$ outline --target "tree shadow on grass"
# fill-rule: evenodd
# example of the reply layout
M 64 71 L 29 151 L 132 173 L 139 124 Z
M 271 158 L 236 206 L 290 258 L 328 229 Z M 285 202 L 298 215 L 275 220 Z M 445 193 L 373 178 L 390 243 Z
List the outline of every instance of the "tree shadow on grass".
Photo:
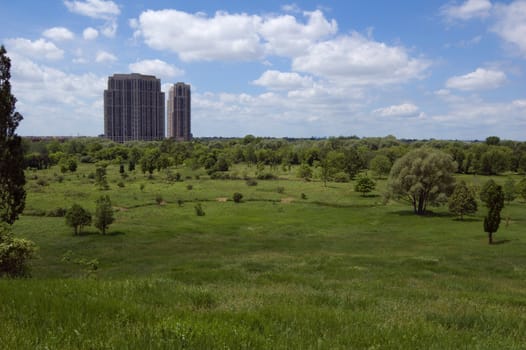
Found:
M 462 223 L 462 222 L 469 223 L 474 222 L 478 222 L 481 220 L 474 218 L 465 218 L 462 220 L 459 218 L 455 218 L 454 221 Z
M 382 197 L 378 194 L 368 194 L 364 195 L 360 194 L 360 197 L 363 198 L 375 198 Z
M 116 236 L 125 235 L 125 232 L 119 231 L 110 231 L 112 232 L 108 232 L 104 235 L 109 236 Z
M 453 215 L 449 213 L 441 212 L 436 213 L 432 211 L 427 211 L 423 214 L 420 215 L 413 212 L 415 211 L 412 210 L 401 210 L 397 211 L 393 211 L 392 213 L 399 216 L 406 216 L 423 217 L 427 218 L 448 217 L 453 217 Z
M 504 240 L 493 241 L 492 245 L 496 245 L 505 244 L 511 242 L 511 240 L 507 239 L 502 239 Z
M 121 231 L 114 231 L 106 232 L 106 234 L 104 235 L 98 231 L 90 230 L 88 231 L 84 231 L 78 234 L 77 236 L 92 236 L 96 235 L 101 236 L 114 236 L 125 235 L 125 233 Z

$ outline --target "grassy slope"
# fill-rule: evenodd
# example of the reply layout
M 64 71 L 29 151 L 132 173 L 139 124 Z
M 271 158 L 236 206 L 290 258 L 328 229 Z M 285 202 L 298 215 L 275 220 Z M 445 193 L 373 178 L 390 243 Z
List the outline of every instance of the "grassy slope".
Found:
M 503 244 L 488 246 L 482 228 L 484 210 L 462 222 L 448 216 L 444 209 L 437 209 L 434 216 L 420 217 L 412 215 L 408 206 L 394 203 L 383 207 L 380 197 L 362 198 L 351 190 L 351 184 L 332 184 L 326 189 L 319 182 L 277 181 L 259 181 L 258 186 L 248 187 L 241 181 L 186 180 L 175 184 L 146 180 L 140 175 L 128 179 L 124 188 L 116 187 L 116 169 L 110 169 L 111 197 L 115 206 L 129 209 L 118 212 L 108 236 L 100 236 L 90 227 L 83 236 L 74 237 L 62 218 L 24 216 L 15 226 L 17 233 L 35 240 L 40 247 L 40 259 L 34 262 L 33 280 L 0 281 L 0 322 L 5 330 L 0 333 L 0 348 L 265 348 L 500 348 L 521 348 L 526 342 L 526 264 L 524 230 L 526 205 L 517 201 L 506 207 L 503 214 L 512 219 L 507 227 L 503 224 L 496 236 Z M 49 179 L 50 185 L 40 189 L 31 179 L 27 206 L 31 210 L 67 206 L 76 201 L 93 210 L 94 199 L 100 195 L 83 175 L 67 175 L 63 183 L 52 182 L 53 170 L 36 174 Z M 242 192 L 246 201 L 240 204 L 215 201 L 220 197 L 230 197 L 234 191 Z M 73 261 L 83 259 L 99 259 L 98 271 L 89 273 L 84 266 Z M 202 200 L 207 216 L 195 217 L 193 206 L 196 200 Z M 161 206 L 155 204 L 154 198 L 160 192 L 167 203 Z M 280 198 L 294 198 L 293 203 L 280 203 Z M 285 186 L 285 194 L 276 193 L 277 186 Z M 67 252 L 73 257 L 69 262 L 62 259 Z M 181 208 L 176 204 L 177 198 L 186 201 Z M 91 169 L 82 167 L 80 174 L 85 174 Z M 140 183 L 147 184 L 141 192 Z M 191 182 L 193 190 L 185 188 Z

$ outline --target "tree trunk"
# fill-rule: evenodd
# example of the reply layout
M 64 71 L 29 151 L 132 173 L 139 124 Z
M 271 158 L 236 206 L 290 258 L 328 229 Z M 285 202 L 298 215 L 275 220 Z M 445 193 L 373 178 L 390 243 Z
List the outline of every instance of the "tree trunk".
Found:
M 424 198 L 421 196 L 418 201 L 418 210 L 417 214 L 422 215 L 423 215 L 425 211 L 424 202 Z
M 493 233 L 491 232 L 489 232 L 488 235 L 488 242 L 490 245 L 493 244 L 493 235 L 492 237 Z

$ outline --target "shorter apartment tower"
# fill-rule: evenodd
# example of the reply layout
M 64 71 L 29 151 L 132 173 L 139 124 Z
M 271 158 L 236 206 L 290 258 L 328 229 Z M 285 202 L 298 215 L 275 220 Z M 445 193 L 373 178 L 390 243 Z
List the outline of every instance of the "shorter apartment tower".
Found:
M 108 78 L 108 88 L 104 92 L 104 133 L 105 137 L 117 142 L 133 141 L 137 140 L 146 141 L 161 140 L 165 138 L 165 95 L 161 90 L 161 81 L 154 76 L 138 74 L 115 74 Z
M 168 123 L 167 127 L 168 131 L 168 137 L 176 139 L 178 141 L 186 141 L 191 140 L 192 136 L 191 131 L 191 96 L 190 85 L 180 82 L 178 82 L 171 87 L 169 91 L 169 96 L 167 104 L 168 114 Z

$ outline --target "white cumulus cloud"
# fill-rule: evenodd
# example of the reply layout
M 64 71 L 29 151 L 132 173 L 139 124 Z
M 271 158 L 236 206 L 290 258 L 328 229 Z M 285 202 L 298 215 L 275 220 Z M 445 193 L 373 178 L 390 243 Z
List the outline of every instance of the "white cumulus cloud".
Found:
M 95 61 L 98 63 L 106 63 L 113 62 L 117 61 L 117 57 L 111 53 L 104 51 L 99 51 L 96 56 L 96 57 Z
M 335 20 L 327 20 L 321 11 L 305 12 L 306 24 L 291 15 L 265 16 L 244 14 L 232 14 L 225 12 L 217 12 L 211 17 L 201 13 L 193 14 L 173 9 L 156 11 L 149 10 L 142 13 L 138 19 L 130 19 L 129 24 L 135 31 L 134 37 L 142 37 L 147 45 L 155 49 L 172 51 L 177 53 L 183 61 L 244 60 L 259 60 L 268 55 L 276 55 L 289 57 L 303 53 L 313 44 L 337 33 L 338 27 Z
M 399 105 L 394 105 L 382 108 L 377 109 L 372 112 L 375 114 L 384 117 L 403 117 L 414 116 L 418 114 L 419 108 L 415 105 L 411 103 L 404 103 Z
M 142 13 L 138 19 L 136 36 L 141 35 L 148 46 L 160 50 L 169 50 L 177 53 L 183 61 L 242 60 L 249 60 L 258 59 L 264 56 L 257 30 L 261 19 L 257 16 L 252 16 L 245 14 L 229 14 L 225 12 L 216 12 L 213 18 L 202 14 L 191 14 L 176 10 L 165 10 L 155 11 L 149 10 Z
M 66 40 L 70 40 L 74 38 L 74 34 L 68 29 L 64 27 L 54 27 L 48 29 L 43 32 L 43 36 L 51 40 L 60 41 Z
M 496 33 L 504 40 L 518 49 L 522 56 L 526 57 L 526 1 L 522 0 L 517 0 L 508 5 L 502 4 L 495 5 L 496 11 L 496 22 L 492 29 L 492 31 Z
M 441 12 L 444 17 L 448 20 L 468 20 L 474 18 L 484 18 L 489 16 L 492 5 L 490 0 L 466 0 L 462 5 L 451 4 L 451 3 L 442 7 Z
M 20 38 L 13 39 L 6 39 L 6 45 L 9 50 L 19 54 L 19 55 L 24 56 L 30 57 L 35 59 L 39 59 L 43 58 L 49 60 L 58 60 L 63 58 L 64 51 L 58 48 L 55 44 L 44 39 L 40 39 L 33 41 L 28 39 Z
M 105 36 L 109 38 L 114 38 L 116 34 L 118 25 L 117 24 L 116 20 L 111 20 L 113 21 L 108 21 L 104 26 L 100 28 L 100 32 Z
M 103 110 L 99 102 L 107 81 L 106 77 L 97 76 L 91 73 L 83 74 L 71 74 L 49 66 L 38 63 L 25 57 L 11 55 L 13 59 L 12 73 L 13 91 L 18 100 L 17 109 L 24 116 L 24 120 L 20 127 L 20 132 L 25 135 L 75 135 L 79 133 L 83 135 L 95 135 L 100 134 L 103 128 Z
M 95 29 L 91 27 L 87 27 L 83 32 L 83 38 L 86 40 L 93 40 L 97 38 L 99 34 L 99 32 Z
M 335 39 L 321 42 L 311 46 L 306 54 L 293 59 L 292 66 L 294 70 L 305 72 L 330 79 L 330 80 L 352 85 L 378 85 L 405 82 L 409 80 L 422 77 L 430 64 L 427 60 L 410 57 L 406 49 L 400 46 L 391 46 L 373 40 L 358 33 L 352 33 L 351 35 L 341 36 Z
M 134 73 L 138 73 L 150 75 L 154 75 L 157 77 L 167 78 L 171 78 L 183 75 L 184 71 L 159 59 L 154 59 L 152 60 L 144 60 L 133 63 L 129 65 L 130 71 Z
M 294 16 L 288 15 L 267 18 L 262 21 L 259 32 L 266 41 L 266 47 L 269 54 L 276 54 L 282 56 L 294 56 L 298 54 L 303 53 L 309 48 L 309 46 L 323 38 L 333 35 L 337 32 L 338 28 L 337 24 L 335 20 L 328 21 L 321 11 L 317 10 L 312 12 L 305 12 L 304 14 L 308 19 L 307 24 L 299 23 Z
M 297 73 L 293 72 L 282 72 L 274 70 L 266 70 L 257 80 L 253 81 L 254 84 L 265 87 L 271 90 L 286 90 L 309 87 L 313 85 L 312 77 L 304 77 Z
M 70 12 L 98 19 L 106 19 L 106 20 L 114 18 L 120 14 L 120 10 L 117 4 L 113 1 L 97 0 L 75 1 L 71 1 L 65 0 L 64 3 Z
M 478 68 L 473 72 L 460 76 L 455 76 L 448 79 L 446 83 L 447 88 L 467 91 L 476 90 L 481 90 L 498 88 L 506 82 L 506 74 L 502 71 L 483 69 L 485 68 Z

